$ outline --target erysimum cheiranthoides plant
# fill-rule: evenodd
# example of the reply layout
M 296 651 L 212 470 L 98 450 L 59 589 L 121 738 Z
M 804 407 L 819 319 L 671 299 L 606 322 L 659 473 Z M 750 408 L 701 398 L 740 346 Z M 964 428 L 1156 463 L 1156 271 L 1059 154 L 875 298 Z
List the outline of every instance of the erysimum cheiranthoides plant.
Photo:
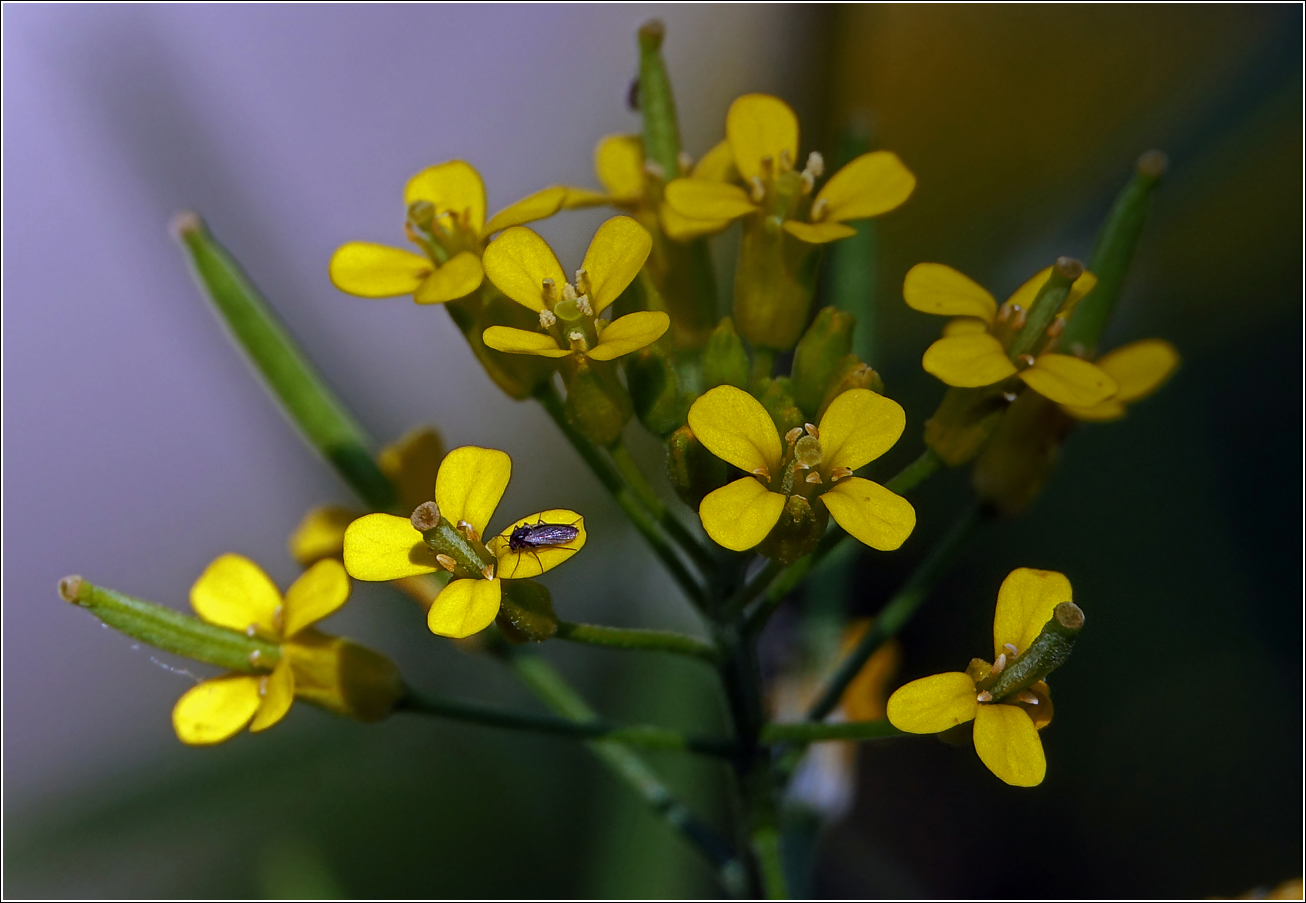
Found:
M 1014 559 L 997 595 L 993 661 L 905 682 L 897 677 L 900 633 L 969 538 L 998 513 L 1017 514 L 1039 493 L 1075 423 L 1113 421 L 1162 384 L 1179 362 L 1173 347 L 1153 338 L 1099 355 L 1097 343 L 1119 295 L 1164 158 L 1146 153 L 1104 224 L 1088 264 L 1060 257 L 1000 304 L 988 290 L 944 263 L 922 261 L 907 274 L 902 300 L 914 310 L 950 318 L 941 339 L 921 351 L 923 369 L 947 387 L 932 417 L 904 410 L 853 347 L 858 314 L 869 299 L 839 297 L 822 284 L 864 284 L 873 262 L 856 224 L 909 203 L 917 178 L 892 151 L 859 147 L 832 166 L 801 142 L 797 115 L 780 97 L 746 93 L 728 108 L 720 142 L 695 160 L 682 148 L 658 22 L 638 31 L 640 134 L 602 136 L 595 155 L 600 190 L 555 184 L 488 218 L 482 176 L 467 161 L 440 161 L 408 179 L 401 227 L 413 250 L 355 241 L 334 251 L 328 277 L 344 293 L 371 298 L 402 296 L 448 311 L 490 379 L 512 398 L 539 404 L 634 526 L 702 619 L 697 634 L 570 622 L 546 585 L 550 569 L 590 566 L 584 515 L 569 508 L 562 483 L 554 507 L 490 527 L 513 468 L 506 452 L 468 445 L 448 452 L 434 428 L 420 427 L 379 452 L 287 335 L 251 283 L 195 214 L 180 216 L 175 229 L 199 283 L 290 419 L 356 493 L 354 503 L 312 509 L 290 539 L 290 553 L 306 570 L 283 594 L 249 558 L 220 553 L 193 586 L 193 616 L 70 576 L 59 583 L 61 596 L 140 641 L 226 670 L 183 695 L 172 714 L 179 740 L 205 746 L 273 727 L 299 700 L 366 723 L 402 713 L 589 741 L 595 756 L 707 861 L 729 894 L 784 897 L 802 877 L 785 865 L 802 825 L 846 811 L 854 772 L 853 744 L 927 733 L 962 734 L 996 778 L 1017 788 L 1039 784 L 1057 765 L 1045 759 L 1039 733 L 1053 721 L 1048 675 L 1066 661 L 1085 620 L 1065 575 Z M 316 627 L 348 601 L 352 579 L 386 583 L 422 605 L 430 633 L 502 662 L 553 712 L 518 712 L 439 697 L 409 684 L 388 657 Z M 730 723 L 714 737 L 659 726 L 607 723 L 529 647 L 549 640 L 686 656 L 715 672 Z M 678 799 L 643 758 L 642 746 L 718 758 L 730 768 L 731 826 L 698 814 L 700 801 Z M 869 622 L 824 597 L 812 579 L 844 567 L 859 548 L 873 565 L 892 554 L 918 559 Z M 902 552 L 918 523 L 911 495 L 936 472 L 973 463 L 974 494 L 932 550 Z M 614 208 L 579 261 L 562 261 L 528 223 L 595 205 Z M 809 602 L 792 618 L 790 667 L 763 674 L 757 640 L 772 614 L 803 585 Z M 667 478 L 685 506 L 666 503 L 623 442 L 633 421 L 665 444 Z M 720 303 L 709 245 L 737 225 L 739 248 L 728 309 Z M 872 469 L 905 436 L 924 448 L 896 475 Z M 987 605 L 995 587 L 973 587 L 973 605 Z

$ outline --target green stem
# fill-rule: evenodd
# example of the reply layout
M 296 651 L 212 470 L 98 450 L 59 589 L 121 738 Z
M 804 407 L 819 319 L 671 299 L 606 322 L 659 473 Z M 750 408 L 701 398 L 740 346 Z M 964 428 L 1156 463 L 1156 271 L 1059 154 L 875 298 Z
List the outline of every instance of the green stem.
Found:
M 671 631 L 614 627 L 559 621 L 554 638 L 603 647 L 635 650 L 668 652 L 694 657 L 709 663 L 717 663 L 720 654 L 712 644 L 690 636 Z
M 933 449 L 927 447 L 919 457 L 884 484 L 886 488 L 900 495 L 906 495 L 939 470 L 943 465 L 943 461 Z
M 586 745 L 616 776 L 634 790 L 653 812 L 689 842 L 712 865 L 726 889 L 734 891 L 739 888 L 743 879 L 743 868 L 724 839 L 678 801 L 639 755 L 623 745 L 607 740 L 589 740 Z M 572 721 L 591 722 L 596 720 L 595 712 L 547 662 L 537 656 L 502 647 L 497 653 L 532 692 L 551 709 Z
M 704 591 L 700 582 L 690 571 L 659 528 L 657 523 L 635 495 L 609 461 L 605 460 L 597 447 L 575 429 L 567 419 L 564 405 L 553 386 L 547 385 L 536 392 L 535 396 L 576 451 L 591 469 L 644 538 L 692 602 L 701 609 L 704 603 Z
M 711 574 L 716 566 L 714 556 L 680 521 L 657 494 L 621 439 L 608 448 L 614 464 L 626 483 L 654 517 L 664 532 L 694 563 L 705 574 Z
M 685 751 L 719 757 L 730 757 L 734 746 L 726 740 L 688 736 L 676 730 L 645 725 L 615 725 L 595 720 L 579 721 L 568 718 L 543 714 L 514 712 L 494 709 L 470 703 L 427 696 L 408 689 L 396 708 L 402 711 L 495 727 L 656 749 Z
M 363 431 L 327 387 L 232 256 L 211 235 L 202 220 L 194 214 L 183 214 L 176 222 L 177 235 L 186 252 L 195 277 L 226 327 L 263 378 L 267 387 L 280 402 L 285 414 L 373 511 L 389 511 L 396 502 L 395 489 L 376 464 L 369 450 L 370 444 Z
M 833 722 L 769 723 L 761 733 L 761 742 L 771 744 L 808 744 L 832 741 L 885 739 L 906 735 L 884 720 L 879 721 Z
M 903 586 L 875 618 L 872 625 L 855 648 L 839 665 L 807 716 L 809 721 L 821 721 L 837 707 L 846 689 L 873 653 L 888 639 L 897 634 L 928 596 L 929 592 L 946 571 L 952 559 L 984 518 L 982 507 L 976 502 L 968 508 L 914 571 Z
M 781 834 L 778 824 L 763 826 L 754 831 L 752 843 L 754 852 L 757 857 L 765 896 L 770 900 L 784 900 L 789 898 L 787 879 L 785 874 L 781 844 Z

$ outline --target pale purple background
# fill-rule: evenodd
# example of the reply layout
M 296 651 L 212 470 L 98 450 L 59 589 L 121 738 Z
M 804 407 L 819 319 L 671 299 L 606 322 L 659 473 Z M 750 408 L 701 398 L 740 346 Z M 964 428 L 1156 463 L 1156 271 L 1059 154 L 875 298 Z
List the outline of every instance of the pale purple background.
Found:
M 487 181 L 491 210 L 554 181 L 592 186 L 591 149 L 600 135 L 638 127 L 623 102 L 634 65 L 634 28 L 651 14 L 664 17 L 687 148 L 699 154 L 719 138 L 728 101 L 745 90 L 772 91 L 800 104 L 815 91 L 794 54 L 813 25 L 796 7 L 435 7 L 5 6 L 4 11 L 4 782 L 6 815 L 30 811 L 51 792 L 62 796 L 182 752 L 167 716 L 189 679 L 155 668 L 150 655 L 56 598 L 55 581 L 73 571 L 110 587 L 177 606 L 208 560 L 229 549 L 257 557 L 283 585 L 296 574 L 283 542 L 303 512 L 314 503 L 349 500 L 347 491 L 286 426 L 200 299 L 165 225 L 176 210 L 194 207 L 245 265 L 333 386 L 378 439 L 389 440 L 419 421 L 437 421 L 450 444 L 496 445 L 513 453 L 516 471 L 499 519 L 562 503 L 611 518 L 613 508 L 564 448 L 539 410 L 496 395 L 445 314 L 401 300 L 369 302 L 336 293 L 325 277 L 331 249 L 352 238 L 402 244 L 402 185 L 420 167 L 459 156 L 475 163 Z M 608 605 L 614 621 L 687 623 L 673 591 L 626 529 L 594 534 L 585 555 L 590 567 L 558 571 L 553 591 L 576 606 Z M 600 213 L 545 224 L 565 265 L 576 266 Z M 345 626 L 366 637 L 367 613 L 345 612 Z M 657 450 L 647 442 L 636 451 L 655 462 Z

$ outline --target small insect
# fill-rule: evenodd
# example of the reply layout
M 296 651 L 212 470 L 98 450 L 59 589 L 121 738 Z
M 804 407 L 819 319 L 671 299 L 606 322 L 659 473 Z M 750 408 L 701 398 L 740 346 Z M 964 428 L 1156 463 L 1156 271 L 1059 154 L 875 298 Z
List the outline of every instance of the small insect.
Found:
M 514 528 L 508 538 L 508 547 L 510 551 L 518 553 L 526 552 L 532 554 L 539 565 L 538 551 L 544 549 L 566 549 L 566 543 L 573 541 L 579 534 L 579 520 L 574 525 L 545 523 L 525 524 Z

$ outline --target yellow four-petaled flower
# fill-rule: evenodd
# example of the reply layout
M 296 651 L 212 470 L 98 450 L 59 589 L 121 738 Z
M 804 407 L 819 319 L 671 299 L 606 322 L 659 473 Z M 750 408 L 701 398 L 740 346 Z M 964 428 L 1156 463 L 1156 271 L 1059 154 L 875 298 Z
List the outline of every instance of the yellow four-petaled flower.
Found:
M 898 548 L 915 528 L 915 512 L 909 502 L 881 485 L 852 475 L 854 471 L 881 456 L 893 446 L 905 428 L 905 413 L 897 403 L 865 388 L 842 393 L 832 401 L 818 425 L 794 430 L 782 438 L 766 409 L 748 393 L 730 386 L 718 386 L 697 399 L 689 411 L 688 424 L 702 445 L 716 456 L 750 474 L 708 494 L 698 509 L 705 530 L 716 543 L 739 552 L 760 544 L 780 520 L 788 499 L 796 495 L 819 502 L 842 528 L 867 545 L 885 551 Z
M 499 612 L 503 580 L 532 578 L 559 565 L 580 550 L 586 539 L 583 517 L 568 509 L 551 509 L 517 520 L 481 546 L 481 554 L 489 560 L 475 573 L 450 559 L 442 560 L 409 519 L 386 514 L 372 514 L 354 521 L 345 532 L 343 563 L 351 576 L 365 581 L 388 581 L 449 569 L 454 576 L 435 598 L 428 611 L 428 628 L 435 634 L 456 638 L 466 637 L 488 627 Z M 502 451 L 469 446 L 452 450 L 442 461 L 435 484 L 435 502 L 442 520 L 453 526 L 470 544 L 478 545 L 510 480 L 512 459 Z M 516 528 L 539 523 L 559 524 L 576 528 L 578 534 L 564 545 L 512 550 L 508 541 Z
M 1027 649 L 1053 615 L 1058 604 L 1073 601 L 1069 579 L 1057 572 L 1023 568 L 1015 570 L 1005 579 L 999 591 L 993 629 L 995 663 L 975 659 L 966 672 L 953 672 L 917 679 L 898 689 L 888 700 L 887 717 L 896 728 L 911 733 L 938 733 L 973 720 L 973 744 L 982 762 L 1001 780 L 1015 786 L 1037 786 L 1045 778 L 1046 762 L 1038 731 L 1052 721 L 1052 706 L 1046 681 L 1039 681 L 1013 698 L 994 701 L 976 685 L 1002 670 L 1006 662 Z

